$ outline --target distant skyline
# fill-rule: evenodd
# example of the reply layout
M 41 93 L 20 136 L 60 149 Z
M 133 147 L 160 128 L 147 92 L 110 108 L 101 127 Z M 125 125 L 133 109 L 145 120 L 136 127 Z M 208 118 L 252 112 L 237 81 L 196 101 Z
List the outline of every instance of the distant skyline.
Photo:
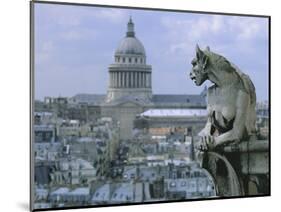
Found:
M 108 65 L 114 62 L 114 53 L 119 43 L 125 35 L 128 20 L 131 15 L 135 26 L 136 36 L 143 44 L 146 50 L 147 64 L 152 65 L 152 88 L 154 94 L 199 94 L 207 83 L 198 88 L 189 78 L 188 75 L 191 68 L 190 61 L 195 57 L 195 47 L 197 43 L 203 50 L 208 44 L 211 50 L 224 56 L 239 67 L 242 71 L 250 76 L 256 88 L 257 101 L 268 100 L 268 56 L 268 19 L 258 17 L 230 16 L 171 12 L 127 9 L 44 4 L 36 3 L 35 8 L 35 99 L 42 99 L 46 96 L 65 96 L 70 97 L 79 93 L 106 94 L 108 83 Z

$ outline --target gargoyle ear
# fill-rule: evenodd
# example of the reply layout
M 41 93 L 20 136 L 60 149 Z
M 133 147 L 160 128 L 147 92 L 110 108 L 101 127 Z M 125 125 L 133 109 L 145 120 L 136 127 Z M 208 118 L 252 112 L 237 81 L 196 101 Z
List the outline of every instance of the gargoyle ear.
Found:
M 203 52 L 199 47 L 197 43 L 196 46 L 196 56 L 197 60 L 201 60 L 202 59 L 204 54 Z
M 196 48 L 196 55 L 197 61 L 198 61 L 202 62 L 200 63 L 203 64 L 203 69 L 205 69 L 208 63 L 208 57 L 199 47 L 197 43 Z
M 203 62 L 203 68 L 205 71 L 207 64 L 208 66 L 208 60 L 209 60 L 208 56 L 204 54 L 202 62 Z
M 210 51 L 210 47 L 208 45 L 206 48 L 206 51 Z

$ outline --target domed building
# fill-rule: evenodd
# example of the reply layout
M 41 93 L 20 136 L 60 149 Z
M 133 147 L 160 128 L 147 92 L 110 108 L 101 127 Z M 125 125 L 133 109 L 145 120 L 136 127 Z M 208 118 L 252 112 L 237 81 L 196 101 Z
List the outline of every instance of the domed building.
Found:
M 108 89 L 106 102 L 110 102 L 118 100 L 125 98 L 131 98 L 140 99 L 146 101 L 151 101 L 152 97 L 151 70 L 151 66 L 146 64 L 146 56 L 145 49 L 142 43 L 136 38 L 134 28 L 134 24 L 131 17 L 127 25 L 127 30 L 126 35 L 121 41 L 115 52 L 114 58 L 116 62 L 109 66 L 109 85 Z
M 202 109 L 205 110 L 206 106 L 205 97 L 204 93 L 196 95 L 180 94 L 152 94 L 152 67 L 146 63 L 146 54 L 144 46 L 136 36 L 132 19 L 130 18 L 127 24 L 127 30 L 125 36 L 121 41 L 115 51 L 114 56 L 114 63 L 110 64 L 108 69 L 109 75 L 109 81 L 106 95 L 90 94 L 78 94 L 72 98 L 75 103 L 86 105 L 89 109 L 85 113 L 89 117 L 111 117 L 119 123 L 120 131 L 120 139 L 126 140 L 132 138 L 134 129 L 144 123 L 151 128 L 151 132 L 168 130 L 172 127 L 179 127 L 187 128 L 190 126 L 197 126 L 201 130 L 206 122 L 199 117 L 206 117 L 197 112 Z

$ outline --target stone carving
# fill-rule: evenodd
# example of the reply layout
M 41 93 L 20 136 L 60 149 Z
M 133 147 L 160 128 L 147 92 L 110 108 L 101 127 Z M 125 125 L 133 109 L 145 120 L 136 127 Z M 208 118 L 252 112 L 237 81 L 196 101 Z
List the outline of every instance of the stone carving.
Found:
M 199 151 L 196 151 L 196 158 L 203 168 L 209 172 L 213 178 L 216 186 L 216 191 L 218 196 L 241 196 L 248 195 L 269 194 L 270 189 L 269 178 L 269 161 L 268 140 L 257 140 L 255 127 L 256 117 L 255 107 L 256 101 L 255 87 L 248 76 L 241 71 L 224 57 L 213 52 L 208 47 L 203 52 L 197 44 L 196 49 L 196 56 L 192 61 L 193 68 L 190 73 L 190 77 L 198 87 L 207 80 L 213 83 L 208 89 L 207 94 L 207 107 L 208 117 L 206 125 L 199 134 L 202 139 L 200 143 Z
M 197 44 L 196 49 L 196 56 L 192 61 L 192 69 L 190 73 L 190 77 L 198 87 L 207 80 L 211 81 L 214 84 L 208 88 L 207 94 L 208 104 L 207 102 L 208 119 L 204 129 L 198 134 L 201 136 L 202 140 L 200 149 L 204 151 L 209 150 L 227 145 L 231 143 L 249 140 L 250 136 L 255 134 L 255 126 L 256 116 L 255 109 L 256 99 L 255 88 L 249 77 L 243 73 L 233 64 L 224 57 L 211 51 L 208 46 L 203 52 Z

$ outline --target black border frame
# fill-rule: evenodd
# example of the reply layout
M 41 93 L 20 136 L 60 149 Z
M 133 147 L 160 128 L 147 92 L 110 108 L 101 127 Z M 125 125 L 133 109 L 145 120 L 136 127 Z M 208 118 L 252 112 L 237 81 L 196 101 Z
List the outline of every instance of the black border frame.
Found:
M 200 11 L 187 10 L 175 9 L 163 9 L 159 8 L 137 7 L 133 6 L 113 5 L 107 5 L 97 4 L 64 2 L 32 0 L 30 2 L 30 59 L 29 63 L 30 69 L 30 88 L 29 86 L 30 94 L 30 140 L 29 144 L 30 148 L 30 153 L 29 158 L 30 164 L 29 179 L 30 177 L 29 186 L 30 192 L 29 201 L 29 205 L 30 211 L 47 211 L 60 210 L 77 209 L 98 208 L 111 207 L 126 206 L 145 205 L 165 203 L 195 202 L 200 201 L 233 199 L 244 198 L 267 197 L 271 197 L 271 15 L 244 14 L 222 12 Z M 34 168 L 33 143 L 33 120 L 34 98 L 34 72 L 35 74 L 34 65 L 34 4 L 45 4 L 79 6 L 95 7 L 110 8 L 129 9 L 142 10 L 157 11 L 174 12 L 185 13 L 204 14 L 215 15 L 249 17 L 265 18 L 268 19 L 268 87 L 268 98 L 269 120 L 269 150 L 268 154 L 269 156 L 268 160 L 269 166 L 269 192 L 268 194 L 245 196 L 217 197 L 206 198 L 190 199 L 178 200 L 160 201 L 133 203 L 110 204 L 102 205 L 74 206 L 72 207 L 58 207 L 42 209 L 33 209 L 33 198 L 34 194 L 33 187 Z

